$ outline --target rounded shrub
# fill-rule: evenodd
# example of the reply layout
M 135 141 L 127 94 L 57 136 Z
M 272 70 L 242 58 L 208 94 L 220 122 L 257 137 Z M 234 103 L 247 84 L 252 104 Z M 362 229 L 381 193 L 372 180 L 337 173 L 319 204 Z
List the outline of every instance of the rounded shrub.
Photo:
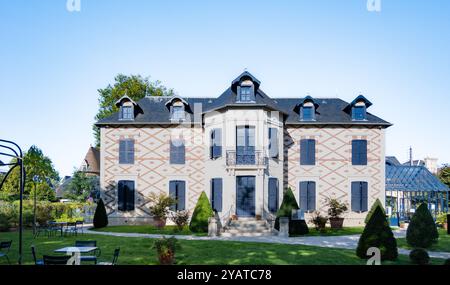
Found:
M 437 242 L 439 235 L 433 217 L 428 209 L 427 204 L 421 204 L 417 209 L 414 214 L 408 227 L 407 232 L 406 238 L 408 245 L 417 248 L 429 248 L 433 243 Z
M 396 260 L 398 256 L 397 242 L 395 238 L 384 213 L 381 207 L 377 206 L 374 211 L 373 214 L 365 227 L 363 232 L 359 240 L 356 252 L 357 256 L 363 259 L 367 259 L 371 256 L 366 255 L 369 248 L 374 247 L 379 249 L 381 254 L 381 260 Z
M 108 219 L 104 203 L 102 199 L 100 199 L 97 204 L 97 206 L 94 215 L 93 222 L 94 228 L 102 228 L 107 226 L 108 224 Z
M 421 248 L 416 248 L 411 251 L 409 255 L 410 259 L 413 264 L 421 265 L 425 265 L 429 264 L 430 258 L 426 250 Z
M 208 233 L 208 220 L 210 217 L 214 217 L 214 213 L 209 201 L 205 193 L 206 192 L 202 192 L 199 198 L 193 213 L 190 223 L 189 228 L 191 232 L 198 233 Z
M 449 258 L 445 260 L 443 265 L 450 265 L 450 258 Z
M 277 213 L 275 222 L 274 227 L 277 230 L 279 230 L 279 219 L 282 217 L 288 217 L 290 222 L 291 221 L 292 213 L 293 210 L 298 210 L 299 208 L 298 204 L 292 191 L 289 187 L 284 193 L 282 203 Z

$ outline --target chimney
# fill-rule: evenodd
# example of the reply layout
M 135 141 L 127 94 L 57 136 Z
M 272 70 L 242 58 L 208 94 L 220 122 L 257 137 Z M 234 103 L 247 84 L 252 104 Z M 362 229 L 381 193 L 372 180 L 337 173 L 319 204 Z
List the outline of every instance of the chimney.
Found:
M 411 146 L 409 151 L 410 161 L 410 165 L 413 166 L 413 151 Z

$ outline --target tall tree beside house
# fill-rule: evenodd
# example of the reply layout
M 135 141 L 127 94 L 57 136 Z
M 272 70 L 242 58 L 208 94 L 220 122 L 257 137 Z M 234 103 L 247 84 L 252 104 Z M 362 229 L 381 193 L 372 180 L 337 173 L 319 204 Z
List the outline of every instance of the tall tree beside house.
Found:
M 445 165 L 439 170 L 438 175 L 439 179 L 445 184 L 449 187 L 450 187 L 450 165 Z
M 71 180 L 68 186 L 68 192 L 65 197 L 76 201 L 85 202 L 97 188 L 98 180 L 98 176 L 90 176 L 86 175 L 86 173 L 76 170 L 73 175 Z
M 208 221 L 210 217 L 214 217 L 214 213 L 210 203 L 205 193 L 206 192 L 202 192 L 199 198 L 193 213 L 189 227 L 190 230 L 195 233 L 204 233 L 208 232 Z
M 34 191 L 36 185 L 37 200 L 46 200 L 51 201 L 55 200 L 55 195 L 54 186 L 59 182 L 59 175 L 49 157 L 45 156 L 41 149 L 33 145 L 24 155 L 24 164 L 26 176 L 24 191 L 25 196 L 32 198 L 34 197 Z M 16 200 L 19 196 L 19 187 L 20 171 L 18 167 L 16 167 L 7 178 L 1 190 L 5 194 L 9 196 L 11 200 Z M 33 179 L 36 175 L 40 177 L 40 182 L 33 181 Z
M 370 219 L 366 225 L 362 234 L 358 242 L 358 245 L 356 251 L 357 256 L 363 259 L 369 259 L 371 256 L 368 255 L 368 249 L 373 248 L 379 248 L 381 256 L 381 260 L 396 260 L 398 256 L 397 242 L 387 220 L 386 216 L 381 206 L 377 205 Z
M 125 94 L 133 100 L 137 101 L 147 96 L 169 96 L 174 95 L 174 91 L 162 85 L 160 81 L 150 81 L 150 77 L 143 77 L 140 75 L 127 75 L 119 74 L 114 78 L 115 82 L 113 85 L 109 84 L 106 88 L 98 89 L 99 97 L 99 109 L 95 119 L 97 121 L 107 117 L 118 111 L 118 107 L 114 104 Z M 100 131 L 94 124 L 93 129 L 97 147 L 100 147 Z

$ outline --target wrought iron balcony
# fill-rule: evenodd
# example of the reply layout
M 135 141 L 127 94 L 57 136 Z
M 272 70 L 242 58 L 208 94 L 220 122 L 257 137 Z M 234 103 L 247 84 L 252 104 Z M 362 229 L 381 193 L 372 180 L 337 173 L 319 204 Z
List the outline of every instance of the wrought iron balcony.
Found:
M 239 167 L 237 166 L 246 167 L 256 167 L 258 168 L 267 166 L 268 162 L 268 158 L 265 155 L 264 151 L 253 151 L 237 152 L 234 150 L 230 150 L 226 152 L 226 163 L 227 167 Z

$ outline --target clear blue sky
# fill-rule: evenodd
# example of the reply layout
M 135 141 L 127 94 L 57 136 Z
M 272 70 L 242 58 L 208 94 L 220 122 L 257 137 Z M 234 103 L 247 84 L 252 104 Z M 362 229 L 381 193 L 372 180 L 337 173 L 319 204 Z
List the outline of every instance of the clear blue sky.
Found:
M 349 102 L 361 92 L 374 103 L 371 112 L 395 124 L 387 133 L 387 154 L 397 156 L 402 161 L 406 160 L 409 146 L 413 145 L 415 158 L 438 157 L 440 163 L 450 163 L 448 116 L 450 109 L 450 0 L 437 1 L 381 0 L 381 12 L 369 12 L 366 8 L 366 0 L 218 1 L 81 0 L 81 12 L 66 11 L 66 0 L 0 0 L 0 84 L 1 112 L 0 137 L 15 140 L 26 149 L 34 143 L 50 156 L 61 175 L 70 175 L 74 167 L 79 165 L 93 139 L 91 128 L 97 108 L 97 89 L 108 85 L 117 73 L 138 74 L 158 79 L 182 96 L 218 96 L 245 67 L 263 82 L 261 88 L 273 97 L 303 97 L 307 92 L 316 97 L 339 97 Z

